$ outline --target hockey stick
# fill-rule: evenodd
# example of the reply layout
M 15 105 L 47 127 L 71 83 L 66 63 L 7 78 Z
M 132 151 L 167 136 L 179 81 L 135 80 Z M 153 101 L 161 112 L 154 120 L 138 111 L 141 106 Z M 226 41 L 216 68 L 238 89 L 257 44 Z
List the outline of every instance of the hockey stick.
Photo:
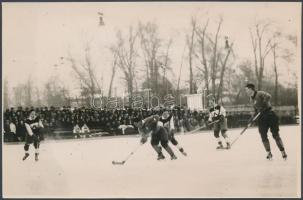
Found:
M 213 124 L 220 121 L 221 120 L 217 120 L 215 121 L 214 121 L 210 123 L 208 123 L 208 124 L 201 127 L 199 127 L 187 133 L 193 133 L 201 129 Z
M 112 161 L 112 164 L 115 165 L 122 165 L 136 152 L 142 145 L 142 143 L 139 144 L 141 145 L 139 145 L 131 152 L 129 154 L 124 160 L 120 161 Z
M 249 122 L 246 126 L 241 132 L 237 138 L 231 143 L 231 147 L 239 138 L 252 124 L 259 116 L 261 112 L 259 112 L 255 117 L 250 120 L 249 121 Z

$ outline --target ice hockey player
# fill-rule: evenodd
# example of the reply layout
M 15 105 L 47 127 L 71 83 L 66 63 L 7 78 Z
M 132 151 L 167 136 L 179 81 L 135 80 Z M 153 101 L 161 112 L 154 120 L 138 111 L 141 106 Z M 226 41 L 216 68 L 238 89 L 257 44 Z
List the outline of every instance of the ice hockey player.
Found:
M 227 133 L 227 124 L 226 111 L 222 105 L 219 105 L 215 103 L 215 100 L 213 96 L 212 95 L 208 95 L 210 109 L 209 107 L 209 114 L 208 123 L 210 123 L 215 122 L 213 126 L 214 136 L 217 140 L 218 141 L 218 145 L 217 149 L 230 149 L 231 147 Z M 226 143 L 226 147 L 224 147 L 220 137 L 220 132 Z
M 279 134 L 279 122 L 278 117 L 274 111 L 272 110 L 270 101 L 271 97 L 272 96 L 268 93 L 263 91 L 256 91 L 255 86 L 254 84 L 248 83 L 245 88 L 246 92 L 249 96 L 254 108 L 256 112 L 256 114 L 260 112 L 260 114 L 258 118 L 257 117 L 258 129 L 261 136 L 262 142 L 264 146 L 267 153 L 267 159 L 271 160 L 273 156 L 271 152 L 270 144 L 269 142 L 267 133 L 269 128 L 272 133 L 272 135 L 282 155 L 282 158 L 287 159 L 287 155 L 281 138 Z
M 40 136 L 41 138 L 40 131 L 42 127 L 43 129 L 43 125 L 39 117 L 36 115 L 35 110 L 31 110 L 29 115 L 28 119 L 26 119 L 24 124 L 25 124 L 26 131 L 25 144 L 24 146 L 25 154 L 23 158 L 23 160 L 27 159 L 27 158 L 29 155 L 29 145 L 33 143 L 35 150 L 35 161 L 38 161 L 39 152 L 40 140 Z
M 168 114 L 170 113 L 168 111 L 164 111 L 162 115 L 159 120 L 158 124 L 161 126 L 163 126 L 166 130 L 167 131 L 169 140 L 172 144 L 178 148 L 181 153 L 185 156 L 187 156 L 187 154 L 184 150 L 183 147 L 180 146 L 178 142 L 175 138 L 174 135 L 175 131 L 174 124 L 174 120 L 172 114 Z
M 147 140 L 147 139 L 150 133 L 151 135 L 151 144 L 153 148 L 157 153 L 158 154 L 158 158 L 156 159 L 160 160 L 165 159 L 165 157 L 162 152 L 162 148 L 159 146 L 159 142 L 163 148 L 168 152 L 171 157 L 171 161 L 177 159 L 173 151 L 168 144 L 168 134 L 166 130 L 163 126 L 159 126 L 158 122 L 160 118 L 159 115 L 152 115 L 142 120 L 134 123 L 138 128 L 139 132 L 141 135 L 141 141 L 140 141 L 143 145 Z

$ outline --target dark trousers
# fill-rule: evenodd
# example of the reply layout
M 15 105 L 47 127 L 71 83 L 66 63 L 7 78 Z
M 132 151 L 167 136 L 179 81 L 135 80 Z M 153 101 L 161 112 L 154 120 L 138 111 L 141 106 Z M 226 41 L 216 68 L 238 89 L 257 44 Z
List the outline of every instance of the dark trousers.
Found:
M 160 147 L 158 147 L 158 144 L 161 143 L 161 146 L 171 155 L 169 156 L 174 156 L 174 153 L 168 144 L 169 138 L 168 133 L 164 127 L 158 126 L 155 131 L 152 132 L 151 139 L 151 144 L 152 146 L 158 154 L 158 155 L 162 154 Z
M 33 143 L 33 144 L 35 148 L 35 149 L 39 149 L 40 143 L 40 135 L 36 134 L 38 135 L 34 134 L 33 136 L 29 136 L 28 133 L 25 138 L 25 141 L 24 150 L 27 151 L 29 150 L 29 145 Z
M 258 126 L 259 132 L 261 136 L 262 141 L 266 151 L 270 151 L 270 145 L 267 134 L 269 129 L 271 130 L 272 136 L 275 140 L 278 147 L 280 151 L 284 151 L 284 146 L 279 134 L 279 121 L 278 117 L 274 111 L 270 110 L 268 110 L 261 114 L 260 115 L 258 119 Z
M 151 144 L 154 145 L 158 145 L 161 141 L 161 145 L 164 147 L 166 147 L 168 142 L 168 133 L 167 133 L 165 128 L 163 127 L 157 127 L 157 130 L 152 133 L 151 136 Z
M 169 128 L 167 127 L 165 127 L 166 132 L 167 130 L 168 136 L 169 142 L 170 140 L 172 144 L 176 146 L 178 143 L 179 142 L 175 139 L 174 134 L 174 130 L 169 130 Z

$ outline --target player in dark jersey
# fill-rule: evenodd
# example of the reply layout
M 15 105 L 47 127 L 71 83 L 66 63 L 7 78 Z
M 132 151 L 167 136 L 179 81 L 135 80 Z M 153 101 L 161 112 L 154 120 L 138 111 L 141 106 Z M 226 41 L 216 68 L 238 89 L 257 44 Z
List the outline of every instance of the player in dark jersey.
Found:
M 158 158 L 156 159 L 160 160 L 165 159 L 165 157 L 162 152 L 162 148 L 159 146 L 159 142 L 163 148 L 168 152 L 171 157 L 171 161 L 177 159 L 173 151 L 168 144 L 169 139 L 168 138 L 168 134 L 166 130 L 163 126 L 159 126 L 158 124 L 160 116 L 156 115 L 152 115 L 152 116 L 145 118 L 145 119 L 135 123 L 135 126 L 137 126 L 142 137 L 141 139 L 141 143 L 144 144 L 147 140 L 148 135 L 149 137 L 149 133 L 151 133 L 151 144 L 154 149 L 157 153 L 158 154 Z
M 214 122 L 214 135 L 215 137 L 218 141 L 218 145 L 217 149 L 230 149 L 231 147 L 229 139 L 227 133 L 226 135 L 227 129 L 227 123 L 226 112 L 223 106 L 221 105 L 216 104 L 215 101 L 214 97 L 210 96 L 209 99 L 210 108 L 209 111 L 210 112 L 208 121 L 209 123 Z M 226 147 L 223 146 L 220 136 L 220 132 L 221 130 L 221 134 L 224 139 L 226 143 Z
M 172 144 L 178 148 L 181 153 L 185 156 L 187 156 L 187 154 L 184 150 L 182 146 L 180 146 L 178 142 L 175 138 L 174 135 L 175 131 L 174 124 L 174 120 L 172 114 L 168 114 L 170 113 L 168 111 L 164 111 L 162 115 L 158 121 L 163 124 L 159 124 L 159 125 L 164 127 L 166 130 L 168 134 L 169 140 Z
M 27 158 L 29 155 L 29 145 L 33 143 L 35 150 L 35 161 L 38 161 L 39 152 L 40 140 L 41 135 L 40 134 L 40 129 L 43 128 L 43 125 L 40 119 L 36 114 L 34 110 L 31 110 L 28 118 L 26 119 L 24 124 L 25 124 L 26 131 L 25 144 L 24 146 L 25 154 L 23 158 L 23 160 L 27 159 Z
M 271 152 L 270 144 L 269 142 L 267 133 L 269 128 L 272 133 L 272 135 L 282 155 L 282 158 L 286 160 L 287 159 L 287 155 L 281 138 L 279 132 L 279 121 L 278 117 L 274 111 L 272 109 L 270 101 L 271 97 L 272 96 L 268 93 L 264 91 L 259 91 L 255 90 L 255 85 L 250 83 L 246 85 L 245 90 L 246 88 L 246 93 L 250 96 L 250 100 L 253 104 L 254 110 L 255 108 L 256 113 L 259 112 L 260 114 L 257 120 L 259 132 L 262 140 L 262 142 L 267 153 L 267 159 L 271 160 L 273 156 Z

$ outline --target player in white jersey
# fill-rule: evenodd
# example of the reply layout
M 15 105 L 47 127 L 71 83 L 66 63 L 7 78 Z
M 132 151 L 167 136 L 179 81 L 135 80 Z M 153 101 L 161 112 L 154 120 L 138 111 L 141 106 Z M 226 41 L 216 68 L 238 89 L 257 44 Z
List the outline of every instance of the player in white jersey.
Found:
M 210 123 L 215 121 L 213 130 L 214 130 L 214 136 L 217 140 L 218 141 L 218 145 L 217 149 L 230 149 L 231 147 L 229 139 L 227 133 L 227 124 L 226 111 L 222 105 L 219 105 L 215 103 L 215 100 L 212 96 L 209 100 L 209 107 L 210 105 L 209 112 L 210 112 L 208 122 Z M 226 143 L 226 147 L 224 147 L 220 137 L 220 132 Z

